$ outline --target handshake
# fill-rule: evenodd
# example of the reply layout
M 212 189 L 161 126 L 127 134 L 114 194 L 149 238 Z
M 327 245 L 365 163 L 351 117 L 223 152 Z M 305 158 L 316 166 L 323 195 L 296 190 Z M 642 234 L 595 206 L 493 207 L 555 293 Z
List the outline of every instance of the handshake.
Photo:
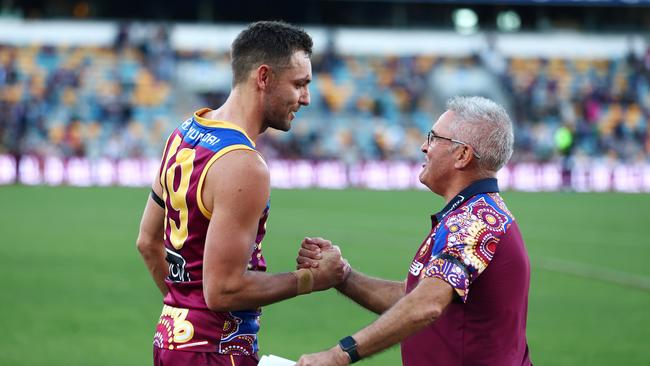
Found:
M 307 237 L 302 241 L 300 250 L 296 259 L 298 269 L 295 273 L 298 278 L 298 294 L 305 294 L 314 291 L 322 291 L 343 284 L 347 279 L 351 272 L 351 268 L 348 262 L 342 257 L 341 252 L 338 246 L 332 245 L 331 241 L 321 238 L 311 238 Z

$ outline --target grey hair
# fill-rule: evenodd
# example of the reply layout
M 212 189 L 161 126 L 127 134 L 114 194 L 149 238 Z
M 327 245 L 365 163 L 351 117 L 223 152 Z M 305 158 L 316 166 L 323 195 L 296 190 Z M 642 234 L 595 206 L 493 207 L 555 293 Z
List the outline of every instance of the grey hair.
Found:
M 450 126 L 451 132 L 455 138 L 468 144 L 482 157 L 477 160 L 480 169 L 495 172 L 502 168 L 509 160 L 513 152 L 514 137 L 512 123 L 505 109 L 500 105 L 486 98 L 475 96 L 469 97 L 457 96 L 449 99 L 447 103 L 447 109 L 454 113 L 454 119 Z

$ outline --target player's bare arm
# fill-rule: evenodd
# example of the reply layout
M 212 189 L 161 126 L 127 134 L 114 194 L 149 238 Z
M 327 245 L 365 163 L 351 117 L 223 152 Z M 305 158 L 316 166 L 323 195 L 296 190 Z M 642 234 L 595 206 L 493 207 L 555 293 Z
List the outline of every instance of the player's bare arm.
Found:
M 165 210 L 149 196 L 141 221 L 138 238 L 137 237 L 136 245 L 153 279 L 163 296 L 167 294 L 168 290 L 165 281 L 169 271 L 168 264 L 165 259 L 166 255 L 163 236 L 163 228 L 165 216 Z M 162 197 L 162 188 L 159 181 L 156 179 L 152 186 L 152 190 L 158 197 Z
M 351 270 L 344 282 L 335 287 L 337 290 L 363 307 L 378 314 L 382 314 L 391 307 L 405 295 L 405 283 L 402 281 L 393 281 L 376 278 L 364 274 L 355 270 Z M 317 237 L 318 238 L 305 238 L 303 242 L 297 258 L 298 268 L 318 268 L 321 257 L 321 251 L 331 247 L 331 242 L 325 239 Z
M 361 357 L 368 357 L 400 342 L 435 321 L 450 303 L 453 297 L 453 289 L 448 283 L 436 278 L 424 278 L 413 291 L 399 300 L 396 304 L 370 325 L 353 335 L 357 343 L 357 351 Z M 298 362 L 297 366 L 326 365 L 347 365 L 349 361 L 348 355 L 337 345 L 328 350 L 319 353 L 302 356 Z
M 230 311 L 254 308 L 296 296 L 298 292 L 298 279 L 294 273 L 285 273 L 271 274 L 247 270 L 249 260 L 254 248 L 259 217 L 265 208 L 269 195 L 270 176 L 267 166 L 257 153 L 244 150 L 229 152 L 214 163 L 207 174 L 203 194 L 203 200 L 212 212 L 205 245 L 203 273 L 204 294 L 208 307 L 214 311 Z M 313 278 L 313 288 L 330 287 L 341 281 L 343 268 L 338 254 L 330 257 L 325 265 L 331 271 L 316 274 Z M 342 268 L 336 270 L 337 265 Z

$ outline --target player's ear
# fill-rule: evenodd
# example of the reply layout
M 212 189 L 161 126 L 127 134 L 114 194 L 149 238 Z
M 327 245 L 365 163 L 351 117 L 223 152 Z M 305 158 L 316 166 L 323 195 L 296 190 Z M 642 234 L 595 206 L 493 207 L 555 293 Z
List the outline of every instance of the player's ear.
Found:
M 256 70 L 256 84 L 260 90 L 267 90 L 270 85 L 272 80 L 273 74 L 271 67 L 265 64 L 261 64 Z

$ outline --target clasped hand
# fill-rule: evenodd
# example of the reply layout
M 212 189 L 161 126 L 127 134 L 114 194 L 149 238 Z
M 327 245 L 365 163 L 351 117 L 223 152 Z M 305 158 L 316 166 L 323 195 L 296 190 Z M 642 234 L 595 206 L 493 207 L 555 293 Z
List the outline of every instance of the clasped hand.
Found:
M 339 247 L 333 244 L 328 240 L 319 237 L 313 238 L 308 237 L 302 241 L 300 250 L 296 260 L 298 269 L 305 268 L 311 270 L 314 276 L 314 290 L 319 291 L 342 284 L 350 274 L 351 268 L 347 261 L 343 258 Z M 298 366 L 339 366 L 348 365 L 349 359 L 347 355 L 336 345 L 335 347 L 329 350 L 317 353 L 302 356 L 297 363 Z
M 319 237 L 315 238 L 311 238 L 307 237 L 302 241 L 298 256 L 296 260 L 298 269 L 306 268 L 312 271 L 314 278 L 314 291 L 319 291 L 331 288 L 340 284 L 346 279 L 350 271 L 350 267 L 347 261 L 343 258 L 339 247 L 335 245 L 330 241 Z

